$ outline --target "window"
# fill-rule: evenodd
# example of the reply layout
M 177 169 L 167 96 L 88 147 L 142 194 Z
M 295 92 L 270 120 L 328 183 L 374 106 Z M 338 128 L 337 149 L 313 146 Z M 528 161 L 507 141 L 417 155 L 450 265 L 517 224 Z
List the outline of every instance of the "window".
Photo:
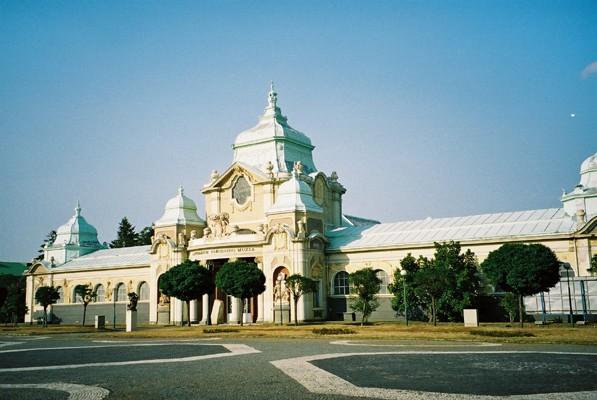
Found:
M 379 294 L 388 294 L 388 277 L 385 271 L 381 270 L 377 270 L 376 273 L 377 278 L 381 280 L 380 289 Z
M 139 286 L 139 290 L 138 288 L 139 294 L 139 300 L 143 301 L 144 300 L 149 300 L 149 288 L 147 283 L 146 282 L 142 282 Z
M 238 204 L 245 204 L 247 200 L 251 194 L 251 187 L 244 176 L 240 176 L 237 180 L 235 184 L 232 189 L 232 198 L 235 199 Z
M 83 303 L 83 300 L 81 296 L 76 292 L 76 288 L 80 286 L 81 285 L 77 285 L 73 291 L 73 299 L 74 299 L 73 303 Z
M 123 283 L 119 283 L 116 287 L 116 290 L 115 301 L 126 301 L 127 299 L 126 287 L 125 286 Z
M 105 290 L 103 285 L 102 284 L 98 284 L 95 289 L 96 296 L 94 302 L 105 302 Z
M 59 293 L 59 298 L 57 299 L 56 304 L 60 304 L 64 303 L 64 291 L 62 287 L 58 287 L 56 288 L 58 295 Z
M 333 284 L 334 288 L 334 295 L 349 295 L 349 284 L 348 273 L 344 271 L 340 271 L 335 275 Z

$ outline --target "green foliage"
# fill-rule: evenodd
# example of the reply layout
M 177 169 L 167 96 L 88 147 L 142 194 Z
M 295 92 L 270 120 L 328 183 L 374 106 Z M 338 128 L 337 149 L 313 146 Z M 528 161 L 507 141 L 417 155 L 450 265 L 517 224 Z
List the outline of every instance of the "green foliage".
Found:
M 110 243 L 110 248 L 119 248 L 135 246 L 137 245 L 138 241 L 137 233 L 135 231 L 135 227 L 128 221 L 127 217 L 123 217 L 119 225 L 117 234 L 117 238 Z
M 518 296 L 511 292 L 507 292 L 500 300 L 500 304 L 508 314 L 509 320 L 511 324 L 516 319 L 518 308 Z
M 160 278 L 160 290 L 165 294 L 179 299 L 187 303 L 187 318 L 188 324 L 190 327 L 190 301 L 198 299 L 209 292 L 213 289 L 213 281 L 210 273 L 207 268 L 201 265 L 196 261 L 187 260 L 182 263 L 169 269 Z
M 404 315 L 405 310 L 404 299 L 404 285 L 406 285 L 406 295 L 408 318 L 410 320 L 424 320 L 426 316 L 423 311 L 424 306 L 415 292 L 413 283 L 415 275 L 420 269 L 418 261 L 409 252 L 406 257 L 401 260 L 401 268 L 394 271 L 394 282 L 388 285 L 388 289 L 394 296 L 392 299 L 392 308 L 400 315 Z M 406 276 L 401 275 L 401 269 L 407 272 Z
M 46 235 L 46 239 L 44 241 L 40 246 L 40 248 L 38 251 L 38 256 L 34 259 L 40 261 L 44 259 L 44 249 L 47 244 L 51 244 L 55 241 L 57 233 L 54 229 L 51 232 Z
M 559 262 L 552 250 L 541 244 L 506 243 L 496 250 L 491 252 L 481 266 L 484 273 L 497 290 L 512 292 L 518 297 L 520 326 L 523 326 L 524 313 L 522 307 L 522 297 L 536 294 L 548 290 L 559 281 Z
M 151 245 L 152 243 L 152 238 L 154 234 L 154 229 L 153 225 L 143 228 L 137 235 L 137 242 L 136 240 L 137 245 Z
M 82 326 L 86 325 L 85 324 L 86 314 L 87 305 L 91 302 L 96 298 L 96 294 L 90 286 L 91 285 L 77 285 L 74 290 L 75 296 L 81 298 L 83 306 L 83 313 Z
M 379 307 L 379 303 L 377 299 L 377 295 L 380 290 L 380 284 L 383 282 L 376 276 L 376 272 L 371 268 L 365 268 L 349 274 L 349 279 L 352 289 L 352 300 L 350 306 L 354 311 L 362 312 L 361 326 L 367 322 L 369 316 Z
M 263 273 L 255 263 L 242 260 L 238 260 L 225 263 L 221 269 L 216 273 L 216 286 L 223 290 L 227 294 L 243 300 L 243 308 L 246 300 L 255 296 L 265 291 L 265 283 L 266 279 Z M 241 327 L 243 322 L 241 317 Z
M 591 264 L 589 269 L 588 270 L 592 276 L 597 275 L 597 253 L 596 255 L 595 253 L 591 259 Z
M 399 313 L 404 314 L 404 299 L 403 288 L 406 283 L 409 319 L 419 320 L 424 319 L 426 314 L 428 320 L 436 324 L 437 320 L 455 321 L 462 320 L 463 309 L 476 306 L 483 291 L 483 285 L 478 269 L 478 263 L 475 255 L 469 250 L 461 254 L 461 245 L 456 242 L 435 243 L 435 253 L 432 259 L 421 257 L 417 260 L 409 253 L 401 262 L 401 269 L 394 272 L 394 283 L 388 287 L 393 294 L 392 307 Z M 400 270 L 407 270 L 407 276 L 400 275 Z
M 0 322 L 5 323 L 11 322 L 15 325 L 18 321 L 22 321 L 27 309 L 25 299 L 25 277 L 21 276 L 5 275 L 0 275 L 0 298 L 4 293 L 4 298 L 0 300 Z
M 35 294 L 35 299 L 36 303 L 41 305 L 44 310 L 43 326 L 47 328 L 47 307 L 52 304 L 55 304 L 60 297 L 58 290 L 52 286 L 48 287 L 49 286 L 43 286 L 38 288 Z
M 293 274 L 286 278 L 286 284 L 287 288 L 291 291 L 293 297 L 294 305 L 294 313 L 295 325 L 298 325 L 297 316 L 297 307 L 298 301 L 301 296 L 306 293 L 312 293 L 317 291 L 317 287 L 318 283 L 314 280 L 307 277 L 302 276 L 299 274 Z

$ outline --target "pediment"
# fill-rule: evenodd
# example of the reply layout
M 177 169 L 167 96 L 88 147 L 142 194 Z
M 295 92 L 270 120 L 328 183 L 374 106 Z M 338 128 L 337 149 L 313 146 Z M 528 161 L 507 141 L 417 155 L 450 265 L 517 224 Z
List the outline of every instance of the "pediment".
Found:
M 34 274 L 32 275 L 39 274 L 46 274 L 51 272 L 50 268 L 48 266 L 47 267 L 43 261 L 38 261 L 31 265 L 31 267 L 27 270 L 26 274 Z
M 210 191 L 216 189 L 228 189 L 232 187 L 234 183 L 240 176 L 244 176 L 248 180 L 250 184 L 256 184 L 265 182 L 269 180 L 268 176 L 261 171 L 255 168 L 239 162 L 235 162 L 215 180 L 211 183 L 203 188 L 203 191 Z
M 597 233 L 597 216 L 596 216 L 592 218 L 576 233 L 585 234 L 593 234 Z

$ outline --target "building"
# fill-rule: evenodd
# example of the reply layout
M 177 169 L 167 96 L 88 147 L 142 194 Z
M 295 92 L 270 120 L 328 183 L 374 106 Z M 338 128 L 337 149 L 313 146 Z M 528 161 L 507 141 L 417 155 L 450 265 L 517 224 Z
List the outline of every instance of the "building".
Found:
M 234 142 L 232 164 L 223 172 L 213 171 L 201 191 L 205 198 L 205 221 L 198 216 L 196 204 L 179 188 L 178 193 L 166 203 L 163 215 L 156 222 L 152 245 L 109 250 L 98 241 L 97 232 L 84 218 L 78 204 L 72 218 L 57 230 L 56 240 L 45 248 L 45 260 L 33 264 L 27 273 L 28 321 L 41 309 L 34 305 L 34 292 L 42 285 L 52 285 L 59 288 L 62 300 L 52 307 L 52 313 L 64 322 L 77 322 L 82 313 L 73 289 L 80 284 L 89 284 L 97 291 L 97 300 L 89 306 L 88 315 L 101 314 L 122 322 L 128 293 L 133 291 L 139 294 L 139 320 L 154 323 L 179 322 L 183 317 L 183 303 L 160 294 L 158 287 L 161 274 L 186 259 L 197 260 L 216 271 L 229 259 L 247 259 L 256 262 L 267 278 L 265 292 L 251 300 L 243 311 L 238 299 L 230 298 L 218 290 L 191 304 L 191 321 L 204 321 L 209 313 L 213 322 L 254 322 L 287 320 L 291 310 L 289 296 L 280 278 L 297 272 L 318 281 L 319 291 L 299 299 L 298 320 L 340 319 L 347 310 L 348 273 L 366 267 L 374 268 L 383 282 L 381 292 L 382 305 L 372 318 L 394 319 L 387 287 L 402 258 L 409 253 L 432 257 L 434 243 L 453 240 L 474 251 L 481 261 L 493 250 L 507 242 L 539 242 L 551 248 L 561 261 L 569 263 L 577 276 L 585 276 L 597 244 L 597 153 L 581 163 L 581 181 L 572 192 L 562 194 L 562 207 L 558 208 L 387 223 L 346 215 L 343 211 L 342 200 L 346 191 L 337 173 L 320 171 L 315 165 L 311 140 L 306 135 L 291 127 L 277 104 L 277 95 L 272 86 L 268 94 L 267 105 L 256 126 L 239 134 Z

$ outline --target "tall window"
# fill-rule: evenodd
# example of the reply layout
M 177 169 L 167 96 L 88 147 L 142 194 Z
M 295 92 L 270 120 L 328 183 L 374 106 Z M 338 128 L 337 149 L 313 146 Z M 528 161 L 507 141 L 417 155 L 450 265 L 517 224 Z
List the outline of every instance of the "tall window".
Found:
M 94 302 L 105 302 L 105 290 L 103 285 L 102 284 L 98 284 L 95 289 L 96 296 Z
M 125 283 L 119 283 L 116 288 L 116 292 L 115 301 L 125 301 L 127 298 L 126 288 L 124 284 Z
M 348 277 L 349 277 L 348 273 L 344 271 L 340 271 L 335 275 L 334 280 L 334 295 L 349 295 L 349 281 Z
M 149 300 L 149 287 L 147 283 L 146 282 L 142 282 L 139 286 L 139 290 L 138 288 L 139 294 L 139 300 Z
M 237 180 L 235 184 L 232 189 L 232 195 L 233 199 L 235 199 L 238 204 L 244 204 L 251 195 L 251 187 L 244 176 L 240 176 Z
M 381 280 L 380 289 L 379 294 L 388 294 L 388 277 L 385 271 L 381 270 L 377 270 L 376 273 L 377 278 Z
M 72 302 L 77 303 L 83 303 L 83 299 L 82 299 L 81 295 L 76 292 L 76 288 L 81 285 L 77 285 L 73 291 L 73 295 L 74 301 Z
M 56 304 L 60 304 L 64 303 L 64 291 L 62 287 L 58 287 L 56 288 L 58 295 L 59 293 L 59 298 L 57 299 Z

